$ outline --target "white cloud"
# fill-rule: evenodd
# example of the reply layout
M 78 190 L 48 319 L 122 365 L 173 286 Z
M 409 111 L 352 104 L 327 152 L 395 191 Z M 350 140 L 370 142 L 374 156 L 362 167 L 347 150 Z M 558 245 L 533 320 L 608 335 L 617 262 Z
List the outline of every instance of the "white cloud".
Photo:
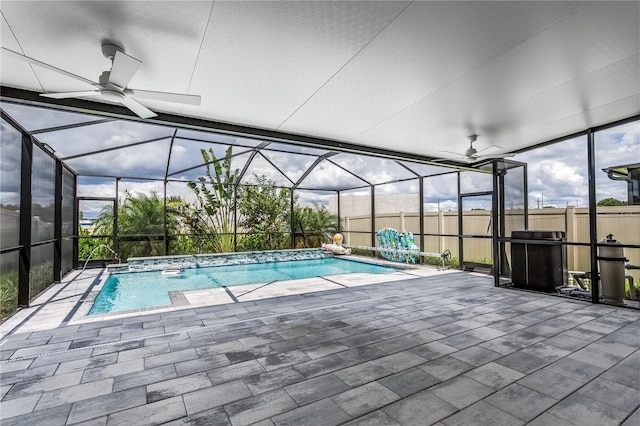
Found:
M 318 204 L 323 206 L 328 207 L 331 199 L 336 199 L 334 198 L 338 195 L 334 192 L 322 192 L 300 191 L 295 191 L 295 194 L 298 198 L 298 205 L 302 207 L 313 207 Z
M 149 196 L 155 193 L 162 199 L 164 192 L 164 183 L 161 181 L 121 181 L 118 186 L 119 194 L 119 198 L 124 197 L 126 190 L 134 196 L 144 195 Z
M 528 164 L 529 207 L 536 208 L 544 199 L 544 204 L 563 208 L 567 205 L 577 205 L 585 208 L 588 204 L 587 138 L 583 136 L 567 141 L 543 147 L 518 155 L 514 159 Z M 621 200 L 627 199 L 627 188 L 624 182 L 610 180 L 602 170 L 607 167 L 640 162 L 640 125 L 636 122 L 595 133 L 596 185 L 596 200 L 612 197 Z
M 433 212 L 442 210 L 443 211 L 457 211 L 458 209 L 457 201 L 449 200 L 444 200 L 442 201 L 433 203 L 433 202 L 428 203 L 424 203 L 424 212 Z

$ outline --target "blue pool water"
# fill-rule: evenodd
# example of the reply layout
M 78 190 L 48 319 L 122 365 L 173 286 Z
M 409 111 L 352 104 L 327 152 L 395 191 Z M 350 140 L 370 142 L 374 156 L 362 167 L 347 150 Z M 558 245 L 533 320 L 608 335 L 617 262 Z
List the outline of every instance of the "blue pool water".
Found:
M 362 262 L 333 258 L 249 264 L 187 269 L 176 275 L 164 275 L 159 271 L 116 274 L 112 274 L 108 277 L 89 314 L 100 314 L 171 305 L 168 291 L 191 290 L 271 282 L 350 273 L 385 273 L 397 271 L 396 269 Z

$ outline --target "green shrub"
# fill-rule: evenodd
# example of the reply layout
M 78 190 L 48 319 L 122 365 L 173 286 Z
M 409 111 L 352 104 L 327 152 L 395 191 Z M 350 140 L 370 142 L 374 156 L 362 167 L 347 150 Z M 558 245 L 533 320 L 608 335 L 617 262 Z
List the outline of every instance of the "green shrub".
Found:
M 636 281 L 634 284 L 635 292 L 636 296 L 640 296 L 640 282 Z M 625 279 L 625 293 L 628 294 L 629 294 L 630 288 L 629 280 Z
M 289 232 L 285 232 L 289 226 L 288 213 L 292 201 L 290 190 L 276 187 L 274 182 L 263 175 L 254 175 L 255 185 L 239 187 L 238 196 L 238 212 L 240 216 L 239 225 L 245 234 L 238 242 L 238 250 L 242 251 L 283 249 L 291 247 L 291 237 Z

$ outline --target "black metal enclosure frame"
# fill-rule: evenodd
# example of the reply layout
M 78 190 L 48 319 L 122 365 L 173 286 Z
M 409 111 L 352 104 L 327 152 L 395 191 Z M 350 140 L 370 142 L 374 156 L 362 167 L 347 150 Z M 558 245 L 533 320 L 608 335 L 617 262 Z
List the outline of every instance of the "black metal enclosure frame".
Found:
M 511 167 L 525 167 L 524 191 L 526 195 L 526 165 L 508 160 L 494 160 L 476 163 L 473 167 L 453 162 L 432 163 L 433 159 L 410 154 L 371 148 L 341 142 L 232 125 L 161 114 L 157 120 L 149 120 L 153 124 L 174 128 L 169 144 L 170 148 L 164 179 L 164 198 L 166 203 L 167 183 L 174 181 L 172 176 L 180 172 L 169 173 L 169 163 L 174 142 L 180 138 L 177 130 L 185 129 L 254 138 L 263 141 L 255 146 L 244 146 L 235 155 L 249 154 L 250 159 L 240 174 L 242 180 L 252 159 L 259 157 L 268 162 L 290 182 L 291 198 L 291 210 L 296 190 L 333 191 L 337 194 L 338 217 L 341 217 L 340 194 L 345 191 L 369 189 L 371 205 L 371 246 L 375 248 L 376 216 L 375 194 L 376 186 L 417 180 L 419 189 L 420 247 L 424 248 L 425 236 L 458 237 L 460 259 L 463 260 L 465 238 L 483 238 L 492 240 L 493 272 L 495 285 L 503 285 L 509 272 L 505 266 L 505 245 L 513 242 L 531 243 L 527 240 L 514 240 L 505 234 L 504 174 Z M 19 252 L 19 268 L 18 305 L 27 307 L 35 295 L 31 293 L 30 281 L 32 248 L 48 244 L 53 245 L 53 282 L 59 282 L 66 272 L 63 263 L 78 269 L 78 234 L 76 225 L 73 235 L 63 235 L 63 197 L 72 196 L 74 201 L 73 221 L 78 224 L 77 182 L 78 174 L 65 162 L 73 159 L 107 152 L 127 147 L 153 143 L 167 138 L 157 138 L 139 141 L 127 145 L 102 149 L 61 158 L 55 155 L 47 145 L 39 140 L 39 135 L 62 130 L 99 124 L 117 120 L 141 121 L 119 107 L 76 100 L 44 100 L 32 92 L 2 87 L 2 103 L 29 106 L 96 115 L 96 120 L 32 130 L 27 130 L 2 107 L 0 111 L 1 119 L 22 134 L 20 177 L 19 245 L 1 249 L 0 254 Z M 424 232 L 424 177 L 457 173 L 458 193 L 459 231 L 457 235 Z M 33 156 L 36 149 L 46 154 L 55 162 L 54 239 L 33 242 L 32 229 L 32 182 Z M 592 128 L 541 144 L 530 149 L 586 135 L 588 143 L 589 203 L 589 243 L 564 242 L 555 244 L 590 247 L 591 271 L 598 271 L 597 254 L 599 246 L 596 225 L 596 201 L 594 133 L 612 127 L 639 120 L 639 115 L 622 120 Z M 345 152 L 390 160 L 409 172 L 410 177 L 381 182 L 370 182 L 334 161 L 331 157 Z M 324 150 L 297 180 L 293 180 L 263 153 L 273 143 Z M 462 202 L 466 196 L 492 196 L 491 236 L 464 235 L 462 227 Z M 327 162 L 362 181 L 362 185 L 337 188 L 306 188 L 303 182 L 321 162 Z M 461 170 L 492 174 L 492 190 L 479 193 L 462 193 L 460 189 Z M 69 173 L 74 177 L 73 194 L 63 194 L 63 173 Z M 599 291 L 598 274 L 593 274 L 592 303 L 599 303 Z M 435 166 L 434 173 L 425 175 L 413 168 L 411 164 Z M 64 259 L 63 242 L 73 240 L 72 259 Z M 97 174 L 81 175 L 116 179 L 145 179 L 140 177 Z M 165 222 L 164 233 L 152 236 L 163 240 L 168 254 L 170 236 Z M 524 226 L 528 229 L 527 199 L 525 195 Z M 639 250 L 640 245 L 627 244 L 623 246 Z M 295 246 L 295 230 L 291 236 L 291 247 Z M 234 228 L 234 236 L 238 234 L 237 224 Z M 118 231 L 114 229 L 117 247 Z

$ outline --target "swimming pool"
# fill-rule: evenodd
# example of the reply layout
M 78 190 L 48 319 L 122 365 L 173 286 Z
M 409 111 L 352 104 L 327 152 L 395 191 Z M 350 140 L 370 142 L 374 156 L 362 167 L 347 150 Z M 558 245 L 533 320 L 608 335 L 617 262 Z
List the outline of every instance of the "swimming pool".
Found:
M 264 263 L 242 264 L 186 269 L 175 275 L 164 275 L 159 271 L 111 274 L 108 278 L 90 310 L 89 315 L 102 314 L 171 305 L 169 291 L 182 291 L 260 283 L 353 273 L 368 273 L 379 274 L 399 271 L 398 269 L 352 260 L 333 258 L 272 262 Z

